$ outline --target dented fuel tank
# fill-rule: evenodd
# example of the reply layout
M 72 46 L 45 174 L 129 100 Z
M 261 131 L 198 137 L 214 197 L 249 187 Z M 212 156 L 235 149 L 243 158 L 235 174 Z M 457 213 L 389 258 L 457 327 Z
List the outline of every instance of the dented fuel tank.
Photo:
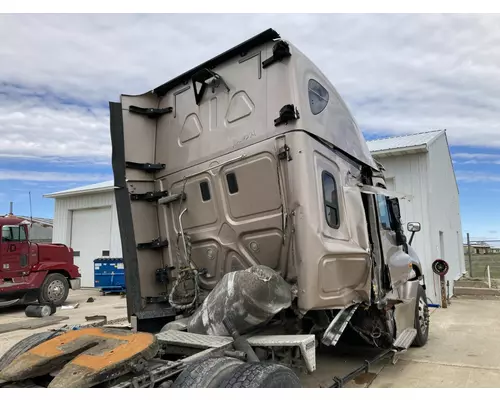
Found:
M 223 324 L 223 319 L 227 316 L 240 334 L 244 334 L 250 329 L 266 322 L 283 309 L 290 307 L 292 299 L 291 286 L 274 270 L 266 266 L 258 265 L 247 269 L 228 273 L 223 277 L 192 316 L 187 326 L 187 331 L 193 333 L 228 336 L 229 334 Z

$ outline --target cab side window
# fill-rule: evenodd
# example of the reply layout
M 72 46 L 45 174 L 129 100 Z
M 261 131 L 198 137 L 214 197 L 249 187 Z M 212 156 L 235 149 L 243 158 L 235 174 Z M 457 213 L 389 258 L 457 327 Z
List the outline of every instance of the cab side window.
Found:
M 7 225 L 2 227 L 2 242 L 19 242 L 26 241 L 26 234 L 25 230 L 23 226 L 9 226 Z
M 322 176 L 323 195 L 324 199 L 325 213 L 325 217 L 328 224 L 331 228 L 337 229 L 340 224 L 339 215 L 338 194 L 335 179 L 329 172 L 323 171 Z
M 387 197 L 379 194 L 376 197 L 378 206 L 380 225 L 386 230 L 391 230 L 392 228 L 391 219 L 389 211 L 389 209 L 387 201 Z

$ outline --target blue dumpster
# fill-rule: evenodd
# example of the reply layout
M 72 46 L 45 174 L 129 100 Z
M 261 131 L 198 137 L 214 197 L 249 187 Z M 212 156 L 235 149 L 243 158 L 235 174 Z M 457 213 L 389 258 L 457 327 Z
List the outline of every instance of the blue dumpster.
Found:
M 99 258 L 94 261 L 94 283 L 96 288 L 100 288 L 103 293 L 121 292 L 125 292 L 126 287 L 125 282 L 125 277 L 123 259 L 119 258 Z

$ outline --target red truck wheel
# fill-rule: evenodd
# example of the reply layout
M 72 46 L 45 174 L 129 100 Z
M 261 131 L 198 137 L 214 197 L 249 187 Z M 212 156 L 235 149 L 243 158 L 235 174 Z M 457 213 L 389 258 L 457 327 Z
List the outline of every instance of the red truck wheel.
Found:
M 47 275 L 45 279 L 40 288 L 39 297 L 38 299 L 40 304 L 54 304 L 55 306 L 59 306 L 63 304 L 66 300 L 68 296 L 69 292 L 69 283 L 66 277 L 61 274 L 57 273 L 54 273 Z

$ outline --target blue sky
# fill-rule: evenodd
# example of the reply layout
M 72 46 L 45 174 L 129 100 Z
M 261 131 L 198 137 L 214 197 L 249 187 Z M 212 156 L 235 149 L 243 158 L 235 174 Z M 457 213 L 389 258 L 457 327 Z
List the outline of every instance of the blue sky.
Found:
M 12 200 L 17 214 L 29 214 L 29 191 L 32 196 L 33 214 L 42 217 L 52 217 L 54 201 L 42 198 L 43 194 L 112 179 L 107 101 L 116 101 L 121 93 L 142 93 L 271 26 L 296 45 L 322 69 L 345 99 L 363 131 L 378 136 L 405 134 L 446 128 L 460 191 L 463 229 L 475 237 L 500 238 L 500 215 L 495 204 L 500 188 L 500 18 L 494 15 L 362 15 L 257 15 L 64 15 L 0 15 L 0 37 L 9 37 L 0 43 L 0 198 L 0 213 L 6 213 Z

